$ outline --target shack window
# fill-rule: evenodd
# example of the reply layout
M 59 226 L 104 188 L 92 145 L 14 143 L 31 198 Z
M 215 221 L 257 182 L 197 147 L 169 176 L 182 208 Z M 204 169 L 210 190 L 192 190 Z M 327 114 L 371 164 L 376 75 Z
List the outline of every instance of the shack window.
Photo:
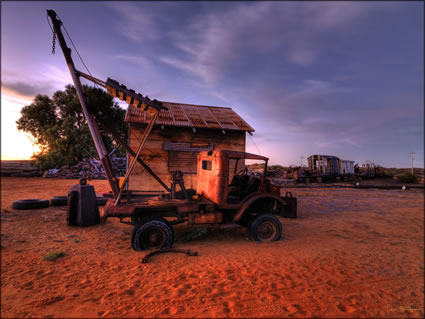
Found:
M 203 160 L 202 163 L 202 169 L 205 170 L 211 170 L 212 168 L 212 162 L 209 160 Z

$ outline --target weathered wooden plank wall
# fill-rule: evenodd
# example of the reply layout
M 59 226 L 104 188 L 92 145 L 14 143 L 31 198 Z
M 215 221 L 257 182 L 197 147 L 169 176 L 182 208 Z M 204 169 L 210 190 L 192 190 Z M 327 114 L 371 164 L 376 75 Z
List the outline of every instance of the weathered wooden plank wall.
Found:
M 178 158 L 171 159 L 170 155 L 176 156 L 175 152 L 168 151 L 164 150 L 164 142 L 184 143 L 191 142 L 193 147 L 207 147 L 212 143 L 215 150 L 228 149 L 228 150 L 245 151 L 246 143 L 244 131 L 233 131 L 227 130 L 224 135 L 220 130 L 198 129 L 194 133 L 192 128 L 188 128 L 165 126 L 162 130 L 160 126 L 155 126 L 149 136 L 142 153 L 142 158 L 163 181 L 170 186 L 171 182 L 171 175 L 170 168 L 175 169 L 181 164 L 184 168 L 185 187 L 196 189 L 197 185 L 196 170 L 196 164 L 191 153 L 184 154 L 179 152 Z M 134 172 L 130 177 L 129 182 L 129 188 L 136 190 L 164 190 L 140 165 L 136 165 Z M 131 149 L 136 150 L 144 130 L 144 126 L 131 123 L 129 132 Z M 169 167 L 170 161 L 172 165 Z

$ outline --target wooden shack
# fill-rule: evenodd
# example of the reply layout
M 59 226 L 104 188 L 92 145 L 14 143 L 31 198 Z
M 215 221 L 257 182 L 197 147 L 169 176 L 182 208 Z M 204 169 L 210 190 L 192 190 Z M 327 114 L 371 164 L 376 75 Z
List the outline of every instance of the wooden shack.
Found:
M 167 185 L 171 184 L 172 171 L 179 170 L 183 172 L 186 189 L 197 189 L 197 156 L 200 151 L 209 150 L 225 150 L 245 151 L 246 145 L 246 132 L 253 133 L 254 129 L 229 107 L 206 106 L 168 102 L 162 104 L 169 110 L 162 110 L 150 134 L 142 151 L 142 158 L 149 166 Z M 132 149 L 136 151 L 145 128 L 150 118 L 148 114 L 129 105 L 125 119 L 129 127 L 129 143 Z M 162 186 L 137 163 L 133 172 L 129 179 L 129 188 L 133 190 L 163 190 Z M 241 167 L 245 164 L 240 162 Z M 130 161 L 134 160 L 131 156 Z

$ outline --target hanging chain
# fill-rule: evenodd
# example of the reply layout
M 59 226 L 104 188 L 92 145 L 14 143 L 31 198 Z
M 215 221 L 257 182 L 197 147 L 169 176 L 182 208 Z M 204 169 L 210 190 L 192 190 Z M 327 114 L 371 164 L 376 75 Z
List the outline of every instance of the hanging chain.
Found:
M 54 31 L 53 32 L 52 47 L 52 54 L 55 54 L 55 49 L 56 35 Z

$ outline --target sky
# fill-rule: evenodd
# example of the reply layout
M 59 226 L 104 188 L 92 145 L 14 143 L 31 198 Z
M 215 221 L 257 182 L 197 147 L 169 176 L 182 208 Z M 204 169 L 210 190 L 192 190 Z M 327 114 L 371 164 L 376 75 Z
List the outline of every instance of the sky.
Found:
M 37 148 L 26 134 L 17 131 L 15 122 L 20 116 L 20 108 L 29 104 L 37 93 L 51 95 L 72 81 L 59 45 L 56 46 L 56 54 L 52 56 L 52 34 L 47 20 L 46 9 L 54 9 L 63 22 L 85 63 L 93 75 L 103 80 L 110 77 L 143 94 L 159 100 L 195 104 L 231 107 L 255 129 L 253 137 L 247 135 L 247 151 L 270 157 L 270 164 L 292 165 L 307 164 L 306 158 L 313 154 L 333 155 L 362 164 L 368 160 L 386 167 L 411 167 L 411 152 L 415 152 L 414 167 L 424 167 L 424 2 L 418 2 L 136 2 L 15 2 L 1 1 L 1 159 L 28 159 Z M 72 57 L 78 70 L 85 70 L 74 49 Z

